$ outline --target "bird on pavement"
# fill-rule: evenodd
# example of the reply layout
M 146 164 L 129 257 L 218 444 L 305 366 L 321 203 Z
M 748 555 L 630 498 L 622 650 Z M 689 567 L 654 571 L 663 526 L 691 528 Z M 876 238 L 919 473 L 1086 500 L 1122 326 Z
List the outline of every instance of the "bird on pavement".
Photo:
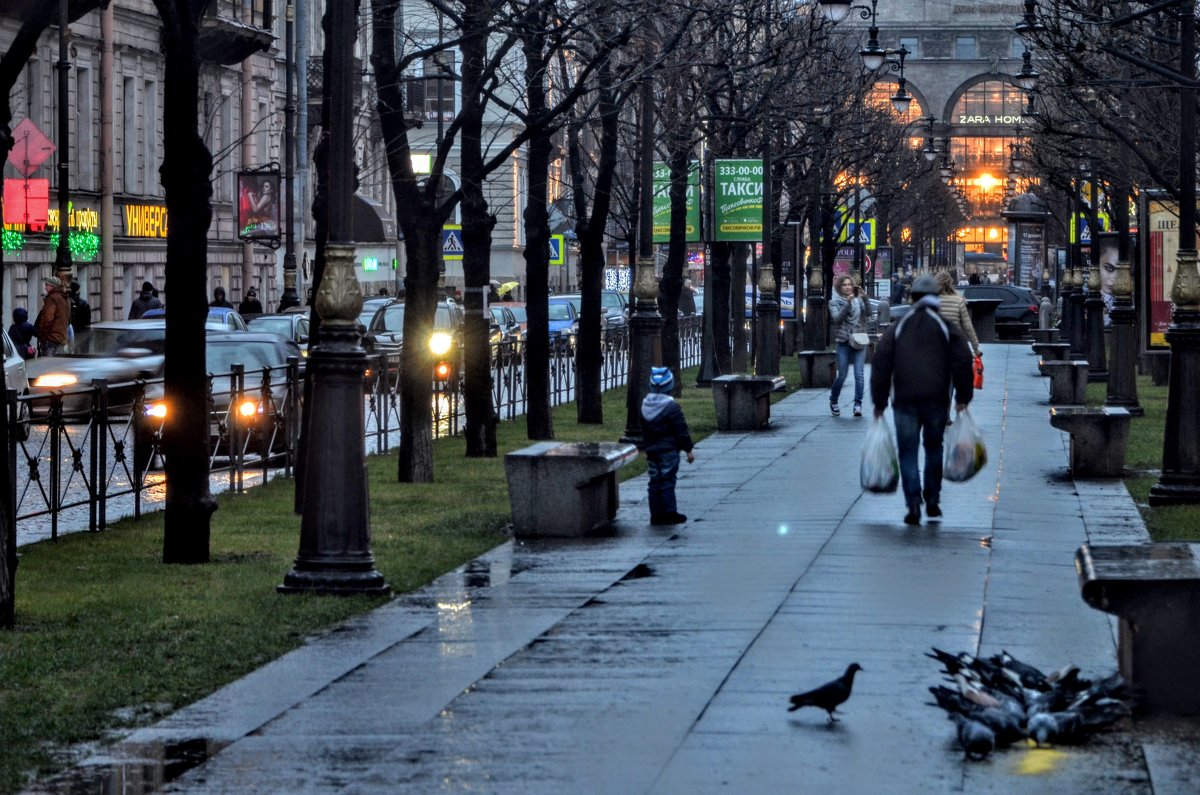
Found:
M 836 708 L 846 701 L 851 694 L 855 673 L 864 669 L 857 663 L 851 663 L 842 676 L 815 689 L 791 696 L 789 712 L 808 706 L 816 707 L 826 711 L 831 722 L 837 720 L 834 716 Z
M 977 761 L 981 760 L 987 757 L 995 747 L 996 739 L 993 730 L 981 722 L 957 713 L 951 713 L 950 717 L 957 725 L 957 737 L 967 759 Z

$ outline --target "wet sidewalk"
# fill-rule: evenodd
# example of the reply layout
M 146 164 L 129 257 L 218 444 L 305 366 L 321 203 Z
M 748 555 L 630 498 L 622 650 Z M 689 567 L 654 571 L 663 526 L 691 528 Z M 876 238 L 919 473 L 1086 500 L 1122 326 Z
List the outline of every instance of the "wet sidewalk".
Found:
M 1193 793 L 1200 766 L 1194 749 L 1126 727 L 1081 747 L 1042 752 L 1013 747 L 981 763 L 965 763 L 944 714 L 928 705 L 927 687 L 939 683 L 938 665 L 923 655 L 931 647 L 991 654 L 1004 650 L 1047 669 L 1075 662 L 1090 676 L 1115 670 L 1115 629 L 1107 617 L 1083 605 L 1072 558 L 1080 543 L 1144 537 L 1137 511 L 1120 482 L 1073 482 L 1066 478 L 1066 437 L 1048 425 L 1047 387 L 1027 346 L 987 346 L 987 384 L 971 407 L 990 448 L 987 468 L 967 484 L 944 484 L 942 524 L 905 527 L 903 496 L 863 494 L 858 483 L 859 448 L 870 418 L 830 417 L 826 390 L 804 390 L 773 406 L 769 432 L 716 434 L 698 446 L 696 464 L 682 467 L 678 501 L 691 522 L 671 529 L 648 527 L 644 477 L 626 482 L 615 536 L 574 543 L 508 543 L 431 585 L 347 624 L 88 761 L 95 770 L 121 770 L 113 791 L 140 791 L 162 778 L 163 747 L 174 745 L 183 762 L 166 774 L 165 791 L 209 793 L 391 793 L 395 792 L 598 793 L 958 792 L 987 793 Z M 834 678 L 852 661 L 864 667 L 835 725 L 816 710 L 786 711 L 788 695 Z

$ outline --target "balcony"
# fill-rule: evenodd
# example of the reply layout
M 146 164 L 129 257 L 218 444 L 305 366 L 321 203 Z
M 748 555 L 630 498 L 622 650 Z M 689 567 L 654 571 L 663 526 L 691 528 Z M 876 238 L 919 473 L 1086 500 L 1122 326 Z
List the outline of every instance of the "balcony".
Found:
M 253 0 L 250 10 L 246 9 L 243 0 L 214 0 L 200 24 L 198 51 L 203 60 L 224 65 L 236 64 L 255 53 L 269 50 L 274 43 L 272 7 L 274 0 Z

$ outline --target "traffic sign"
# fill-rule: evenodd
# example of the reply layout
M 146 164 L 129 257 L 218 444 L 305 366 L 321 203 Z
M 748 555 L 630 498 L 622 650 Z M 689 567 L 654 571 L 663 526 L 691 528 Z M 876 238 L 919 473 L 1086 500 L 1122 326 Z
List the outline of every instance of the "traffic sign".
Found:
M 1078 215 L 1079 221 L 1078 228 L 1074 217 L 1071 218 L 1070 225 L 1070 241 L 1073 243 L 1079 243 L 1082 245 L 1091 245 L 1091 237 L 1090 220 L 1087 214 L 1081 213 Z M 1101 233 L 1110 229 L 1109 218 L 1106 212 L 1098 212 L 1097 217 Z
M 550 235 L 549 244 L 549 265 L 556 266 L 560 266 L 565 264 L 565 244 L 564 235 L 560 234 Z
M 447 224 L 443 227 L 442 234 L 442 256 L 444 260 L 462 260 L 464 248 L 463 244 L 461 226 L 456 224 Z
M 13 144 L 8 156 L 8 161 L 27 179 L 56 151 L 56 147 L 34 122 L 26 118 L 13 129 L 10 136 Z
M 841 242 L 858 243 L 872 249 L 876 247 L 874 219 L 865 219 L 860 222 L 848 221 L 841 237 Z

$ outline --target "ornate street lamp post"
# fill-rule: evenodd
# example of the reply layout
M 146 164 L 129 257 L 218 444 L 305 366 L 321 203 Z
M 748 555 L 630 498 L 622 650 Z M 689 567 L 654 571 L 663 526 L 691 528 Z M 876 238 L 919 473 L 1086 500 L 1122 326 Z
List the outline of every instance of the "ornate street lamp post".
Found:
M 70 106 L 69 101 L 69 27 L 68 0 L 59 0 L 59 58 L 56 64 L 58 72 L 58 137 L 57 152 L 58 156 L 57 185 L 59 214 L 58 235 L 54 271 L 65 287 L 70 279 L 73 264 L 69 243 L 70 223 L 69 154 L 70 150 L 69 131 Z
M 306 592 L 341 595 L 388 595 L 390 587 L 375 567 L 370 545 L 368 489 L 364 451 L 361 439 L 364 417 L 362 382 L 366 359 L 356 324 L 363 300 L 354 268 L 354 246 L 350 241 L 353 186 L 353 96 L 360 85 L 352 63 L 356 34 L 355 3 L 341 2 L 330 4 L 329 38 L 326 48 L 324 85 L 329 93 L 329 171 L 327 199 L 329 241 L 325 246 L 325 269 L 313 303 L 322 320 L 319 341 L 307 361 L 312 383 L 308 449 L 299 552 L 293 567 L 277 590 L 286 594 Z

